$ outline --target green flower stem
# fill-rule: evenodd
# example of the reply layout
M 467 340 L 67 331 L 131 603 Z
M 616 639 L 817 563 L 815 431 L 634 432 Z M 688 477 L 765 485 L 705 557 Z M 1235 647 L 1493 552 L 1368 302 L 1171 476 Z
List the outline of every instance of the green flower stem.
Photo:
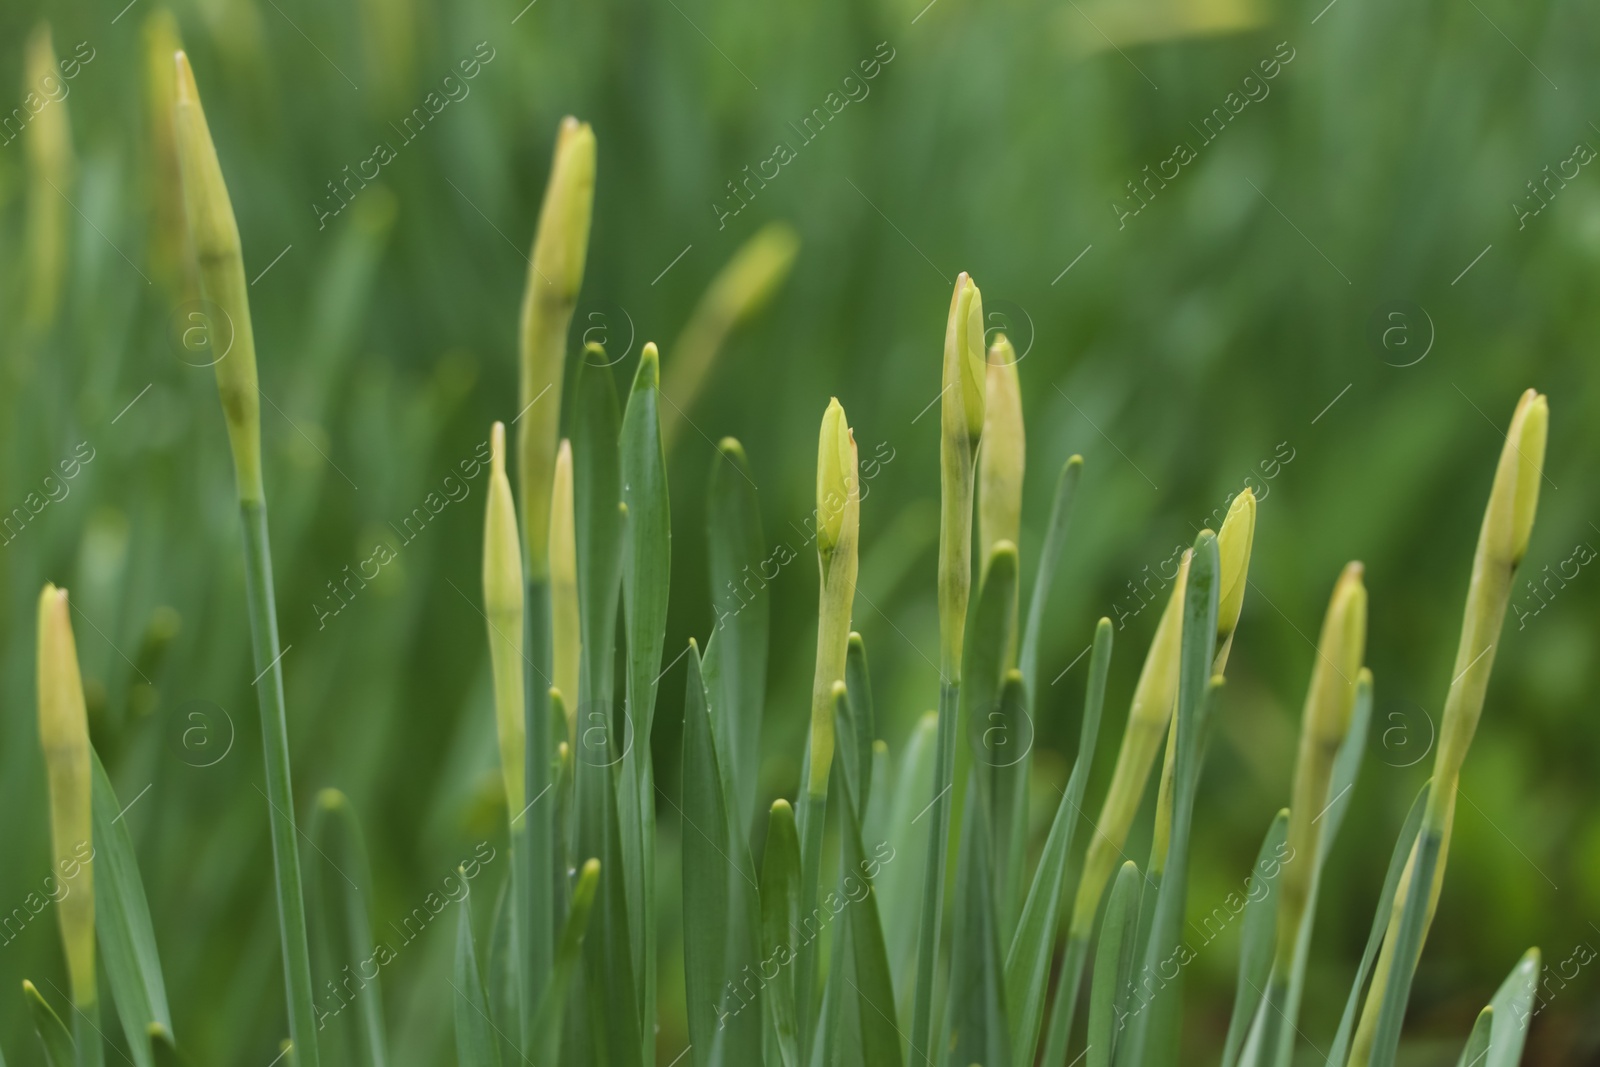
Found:
M 549 687 L 552 653 L 549 579 L 542 576 L 529 578 L 525 584 L 524 650 L 530 668 L 525 674 L 525 811 L 512 814 L 514 892 L 518 905 L 518 935 L 523 942 L 523 988 L 520 1003 L 525 1042 L 531 1038 L 532 1015 L 545 992 L 551 970 L 556 917 L 553 903 L 557 879 L 565 879 L 566 859 L 555 855 L 552 819 L 554 798 L 542 796 L 552 786 L 554 774 Z
M 270 827 L 291 1036 L 296 1067 L 315 1067 L 319 1064 L 305 908 L 294 818 L 294 806 L 281 667 L 281 654 L 273 594 L 272 570 L 266 505 L 263 498 L 241 500 L 246 583 L 254 665 L 259 673 L 256 683 L 261 724 Z

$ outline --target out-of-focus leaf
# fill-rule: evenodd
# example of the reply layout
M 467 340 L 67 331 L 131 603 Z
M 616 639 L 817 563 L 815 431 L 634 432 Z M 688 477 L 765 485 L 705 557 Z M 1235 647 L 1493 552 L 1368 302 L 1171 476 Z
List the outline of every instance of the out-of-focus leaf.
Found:
M 472 929 L 470 898 L 468 893 L 461 901 L 452 984 L 454 991 L 456 1041 L 459 1067 L 499 1067 L 500 1059 L 476 954 Z M 457 872 L 464 879 L 464 872 Z
M 1458 1067 L 1487 1067 L 1491 1048 L 1491 1031 L 1496 1014 L 1492 1006 L 1486 1006 L 1479 1014 L 1469 1035 L 1468 1041 L 1458 1062 Z
M 74 1056 L 73 1040 L 65 1025 L 30 980 L 24 980 L 22 984 L 24 998 L 27 1004 L 34 1028 L 42 1046 L 47 1067 L 72 1067 Z
M 1531 1020 L 1541 972 L 1541 956 L 1538 948 L 1530 948 L 1498 989 L 1485 1012 L 1493 1011 L 1493 1026 L 1486 1046 L 1487 1054 L 1481 1065 L 1471 1060 L 1471 1067 L 1518 1067 Z M 1480 1015 L 1478 1026 L 1482 1025 L 1484 1017 Z
M 935 769 L 937 714 L 929 711 L 919 720 L 908 741 L 894 785 L 886 839 L 895 850 L 895 858 L 881 873 L 875 890 L 881 899 L 886 943 L 896 981 L 896 1003 L 903 1019 L 909 1014 L 913 989 L 918 913 L 926 851 L 926 838 L 915 821 L 927 806 Z
M 325 1035 L 318 1050 L 336 1036 L 340 1054 L 335 1063 L 351 1062 L 366 1067 L 384 1067 L 387 1061 L 386 1031 L 366 886 L 372 886 L 371 873 L 360 825 L 345 795 L 329 788 L 318 796 L 306 834 L 317 853 L 309 859 L 306 870 L 307 908 L 317 935 L 312 944 L 323 952 L 319 973 L 336 982 L 340 973 L 354 973 L 362 982 L 355 996 L 355 1019 L 342 1028 L 339 1035 Z M 350 1059 L 345 1043 L 344 1033 L 354 1035 L 355 1057 Z M 374 968 L 370 980 L 364 972 L 367 966 Z

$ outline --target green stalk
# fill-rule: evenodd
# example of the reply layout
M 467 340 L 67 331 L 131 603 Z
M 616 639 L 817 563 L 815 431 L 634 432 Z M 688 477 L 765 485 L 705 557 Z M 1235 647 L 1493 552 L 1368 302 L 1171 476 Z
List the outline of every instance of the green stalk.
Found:
M 1422 829 L 1392 903 L 1389 925 L 1351 1052 L 1350 1067 L 1392 1061 L 1402 1011 L 1439 894 L 1448 851 L 1460 771 L 1480 718 L 1515 573 L 1528 547 L 1540 492 L 1548 425 L 1547 398 L 1530 388 L 1519 399 L 1498 462 L 1475 553 L 1456 659 L 1442 717 L 1434 772 Z M 1413 878 L 1422 883 L 1414 892 Z
M 552 684 L 552 609 L 549 540 L 567 336 L 585 268 L 595 180 L 595 139 L 590 126 L 568 116 L 559 127 L 520 312 L 518 447 L 525 580 L 523 641 L 529 669 L 524 678 L 525 787 L 529 798 L 539 798 L 553 781 L 549 690 Z M 564 878 L 568 858 L 554 855 L 551 805 L 535 802 L 519 815 L 513 812 L 515 838 L 513 872 L 522 964 L 521 1022 L 525 1041 L 531 1037 L 534 1009 L 544 995 L 553 961 L 556 917 L 554 906 L 555 880 Z M 563 694 L 575 709 L 580 697 L 575 689 Z M 554 879 L 541 873 L 540 867 L 555 869 Z
M 961 666 L 971 582 L 971 549 L 974 484 L 974 455 L 984 426 L 987 377 L 981 293 L 964 271 L 957 278 L 948 315 L 942 368 L 941 415 L 941 517 L 938 581 L 938 598 L 941 636 L 939 724 L 924 883 L 918 937 L 917 971 L 910 1042 L 913 1060 L 930 1055 L 935 1040 L 933 1000 L 941 931 L 960 695 Z
M 270 544 L 260 456 L 259 398 L 253 337 L 238 228 L 191 69 L 183 52 L 176 54 L 177 87 L 175 114 L 188 229 L 197 264 L 201 295 L 227 317 L 232 328 L 232 346 L 214 365 L 229 434 L 241 513 L 247 598 L 261 727 L 278 911 L 292 1046 L 297 1067 L 316 1067 L 319 1062 L 305 911 L 295 828 L 289 749 L 272 578 Z
M 813 915 L 819 891 L 822 842 L 835 737 L 835 686 L 845 681 L 852 610 L 859 565 L 859 516 L 860 494 L 857 447 L 843 409 L 835 397 L 826 409 L 819 433 L 816 491 L 816 539 L 821 580 L 818 619 L 818 642 L 813 682 L 808 747 L 798 814 L 801 839 L 801 917 Z M 802 1062 L 809 1062 L 813 1031 L 811 1008 L 818 945 L 813 938 L 802 945 L 797 970 L 797 1015 L 801 1029 Z

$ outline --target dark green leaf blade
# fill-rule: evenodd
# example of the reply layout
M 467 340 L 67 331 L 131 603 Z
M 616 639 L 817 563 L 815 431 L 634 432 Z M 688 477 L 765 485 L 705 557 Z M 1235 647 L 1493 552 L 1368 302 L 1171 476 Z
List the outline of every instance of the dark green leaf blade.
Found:
M 1530 948 L 1498 989 L 1485 1011 L 1493 1010 L 1493 1025 L 1487 1045 L 1487 1055 L 1483 1062 L 1471 1067 L 1516 1067 L 1520 1062 L 1530 1023 L 1540 978 L 1541 956 L 1538 948 Z
M 1132 962 L 1138 914 L 1139 873 L 1136 864 L 1127 860 L 1119 870 L 1110 893 L 1101 927 L 1092 980 L 1086 1055 L 1088 1067 L 1111 1067 L 1121 1026 L 1119 1007 L 1124 995 Z
M 31 981 L 24 980 L 22 984 L 23 992 L 34 1028 L 42 1046 L 47 1067 L 72 1067 L 74 1060 L 74 1048 L 72 1038 L 65 1025 Z
M 1488 1067 L 1488 1058 L 1490 1053 L 1492 1025 L 1497 1015 L 1492 1006 L 1486 1006 L 1479 1014 L 1469 1035 L 1468 1041 L 1458 1062 L 1458 1067 Z
M 764 987 L 763 996 L 783 1067 L 798 1067 L 798 1025 L 792 965 L 797 953 L 795 942 L 800 930 L 800 850 L 793 810 L 788 801 L 780 798 L 771 807 L 760 881 L 760 899 L 762 926 L 762 961 L 777 967 L 776 977 Z
M 530 1045 L 536 1064 L 555 1064 L 560 1062 L 563 1016 L 569 986 L 580 957 L 599 877 L 599 861 L 592 858 L 585 862 L 571 896 L 569 909 L 556 947 L 551 974 L 533 1019 Z

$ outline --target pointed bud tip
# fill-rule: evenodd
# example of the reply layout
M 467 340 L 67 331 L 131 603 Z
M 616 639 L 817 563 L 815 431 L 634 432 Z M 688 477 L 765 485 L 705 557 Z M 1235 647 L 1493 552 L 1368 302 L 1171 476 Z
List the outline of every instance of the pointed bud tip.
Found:
M 503 476 L 505 472 L 505 423 L 496 420 L 491 426 L 491 473 L 493 477 Z
M 787 799 L 781 797 L 774 800 L 770 807 L 770 814 L 779 814 L 792 815 L 792 807 L 790 803 Z

